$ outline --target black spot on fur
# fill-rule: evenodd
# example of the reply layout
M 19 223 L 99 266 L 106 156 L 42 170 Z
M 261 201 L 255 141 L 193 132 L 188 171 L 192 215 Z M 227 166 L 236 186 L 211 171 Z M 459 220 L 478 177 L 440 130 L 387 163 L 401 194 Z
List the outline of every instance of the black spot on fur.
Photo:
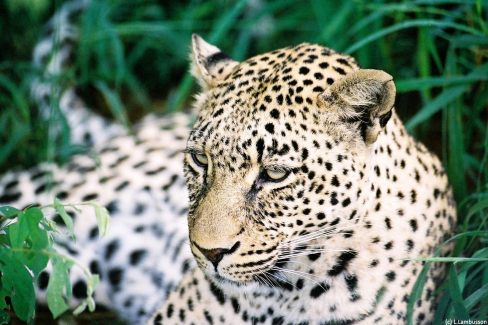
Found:
M 120 283 L 122 279 L 123 274 L 123 270 L 119 268 L 113 268 L 109 270 L 108 275 L 109 281 L 112 286 L 118 286 Z
M 110 260 L 114 253 L 118 250 L 119 246 L 119 243 L 117 239 L 114 239 L 106 246 L 105 251 L 105 259 Z
M 39 274 L 38 281 L 38 285 L 41 290 L 45 290 L 47 288 L 49 280 L 49 273 L 45 272 L 47 271 L 43 271 Z
M 274 134 L 274 125 L 271 123 L 267 123 L 265 126 L 266 131 L 267 131 L 272 134 Z
M 396 273 L 393 271 L 391 271 L 385 274 L 385 275 L 388 281 L 390 282 L 394 281 L 396 277 Z
M 262 158 L 264 150 L 264 141 L 261 137 L 256 143 L 256 148 L 258 155 L 258 162 L 260 163 L 262 160 Z
M 357 276 L 353 275 L 349 275 L 345 277 L 345 281 L 348 289 L 350 292 L 354 291 L 357 287 L 357 285 L 358 281 Z
M 314 254 L 309 254 L 308 257 L 309 260 L 314 261 L 318 259 L 321 255 L 321 253 L 312 253 Z
M 272 325 L 283 325 L 284 323 L 284 317 L 280 317 L 282 316 L 273 318 L 272 323 Z
M 413 232 L 417 231 L 418 227 L 417 222 L 415 219 L 411 219 L 409 222 L 411 228 Z
M 118 211 L 118 201 L 114 200 L 105 206 L 109 214 L 113 214 Z
M 82 197 L 81 201 L 92 201 L 98 198 L 98 194 L 96 193 L 92 193 L 88 194 Z
M 332 169 L 332 164 L 330 162 L 326 162 L 325 165 L 326 169 L 329 171 L 333 170 Z
M 154 319 L 153 324 L 154 325 L 162 325 L 162 316 L 159 312 Z
M 300 67 L 299 72 L 299 74 L 306 75 L 308 74 L 310 70 L 306 67 Z
M 229 60 L 230 58 L 226 54 L 222 52 L 218 52 L 210 56 L 205 59 L 205 65 L 208 67 L 210 67 L 220 61 L 225 60 Z
M 4 204 L 5 203 L 9 203 L 15 201 L 16 201 L 21 197 L 21 193 L 17 192 L 18 193 L 9 194 L 5 194 L 1 196 L 0 197 L 0 203 Z
M 327 283 L 323 282 L 312 288 L 311 292 L 310 290 L 310 295 L 311 297 L 316 299 L 317 298 L 326 292 L 330 289 L 330 287 Z
M 215 283 L 210 282 L 209 285 L 210 290 L 220 304 L 223 305 L 225 302 L 225 297 L 223 291 L 214 284 Z
M 209 312 L 206 310 L 204 310 L 204 316 L 208 323 L 212 325 L 214 324 L 213 319 Z
M 73 294 L 75 298 L 79 299 L 83 299 L 87 297 L 87 287 L 86 283 L 82 280 L 79 280 L 74 284 L 73 289 Z
M 238 314 L 240 310 L 240 306 L 238 300 L 236 298 L 232 297 L 231 300 L 231 304 L 234 311 L 234 313 Z
M 134 266 L 140 263 L 141 260 L 147 255 L 147 251 L 145 250 L 140 249 L 132 252 L 129 257 L 130 264 Z
M 336 187 L 340 186 L 340 184 L 338 180 L 337 175 L 335 175 L 332 177 L 331 184 L 332 185 Z
M 100 270 L 99 265 L 97 261 L 94 260 L 90 262 L 89 266 L 90 272 L 94 274 L 99 274 L 100 276 Z
M 278 119 L 280 115 L 278 110 L 276 109 L 272 109 L 270 113 L 270 116 L 275 119 Z
M 345 270 L 352 259 L 353 259 L 357 256 L 357 252 L 353 250 L 349 250 L 344 252 L 339 255 L 336 261 L 336 264 L 328 271 L 328 275 L 331 276 L 336 276 Z
M 174 308 L 173 304 L 170 303 L 167 308 L 166 313 L 167 317 L 170 318 L 171 318 L 174 312 Z
M 213 115 L 214 118 L 219 116 L 220 115 L 224 112 L 223 108 L 220 108 L 220 109 L 216 111 Z

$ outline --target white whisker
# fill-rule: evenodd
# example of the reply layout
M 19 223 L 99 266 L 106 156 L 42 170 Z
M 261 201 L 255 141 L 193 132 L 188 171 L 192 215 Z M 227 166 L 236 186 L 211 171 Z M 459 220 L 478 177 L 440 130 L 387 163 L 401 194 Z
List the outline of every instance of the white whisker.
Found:
M 351 226 L 352 225 L 343 225 L 339 227 L 335 226 L 321 229 L 299 237 L 298 238 L 287 241 L 287 244 L 296 244 L 313 240 L 321 237 L 338 234 L 343 234 L 345 230 L 349 230 Z
M 307 273 L 299 271 L 291 270 L 278 267 L 271 268 L 281 272 L 289 273 L 294 275 L 303 277 L 307 279 L 320 287 L 325 291 L 328 289 L 324 288 L 322 284 L 318 281 L 312 278 L 313 277 L 318 278 L 316 279 L 321 280 L 320 278 L 314 275 Z

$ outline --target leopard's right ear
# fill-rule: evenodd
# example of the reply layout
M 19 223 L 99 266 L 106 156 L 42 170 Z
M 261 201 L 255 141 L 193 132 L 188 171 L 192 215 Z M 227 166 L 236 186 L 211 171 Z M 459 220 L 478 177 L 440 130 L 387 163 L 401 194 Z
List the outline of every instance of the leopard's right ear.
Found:
M 238 65 L 238 62 L 233 60 L 224 53 L 218 48 L 208 43 L 196 34 L 192 34 L 192 66 L 191 70 L 192 74 L 198 81 L 203 88 L 207 89 L 211 88 L 230 74 L 234 67 Z
M 375 142 L 380 132 L 386 125 L 391 116 L 395 100 L 396 90 L 392 76 L 383 71 L 367 69 L 359 69 L 348 74 L 326 89 L 323 93 L 319 95 L 318 102 L 320 106 L 336 113 L 340 120 L 351 124 L 351 127 L 356 127 L 360 132 L 362 139 L 368 144 Z

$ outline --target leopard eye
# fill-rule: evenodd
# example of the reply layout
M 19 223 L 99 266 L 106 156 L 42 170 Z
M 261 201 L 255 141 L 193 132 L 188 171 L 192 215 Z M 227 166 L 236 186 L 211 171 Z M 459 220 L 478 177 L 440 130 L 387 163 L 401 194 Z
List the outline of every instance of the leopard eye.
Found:
M 287 170 L 280 168 L 268 168 L 263 171 L 264 181 L 280 182 L 286 179 L 288 176 L 290 172 Z
M 198 166 L 203 167 L 207 167 L 208 165 L 208 158 L 205 154 L 199 153 L 191 153 L 191 156 L 193 160 Z

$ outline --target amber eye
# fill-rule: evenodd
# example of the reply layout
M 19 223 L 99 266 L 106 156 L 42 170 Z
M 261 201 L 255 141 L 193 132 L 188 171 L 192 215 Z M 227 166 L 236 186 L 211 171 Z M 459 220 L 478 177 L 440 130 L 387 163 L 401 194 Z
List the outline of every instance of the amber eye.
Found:
M 263 170 L 263 174 L 262 174 L 265 181 L 280 182 L 287 178 L 290 172 L 287 170 L 280 168 L 275 168 L 271 167 L 273 168 L 268 168 Z
M 205 154 L 199 153 L 191 153 L 191 156 L 193 160 L 198 166 L 203 167 L 207 167 L 208 165 L 208 158 Z

